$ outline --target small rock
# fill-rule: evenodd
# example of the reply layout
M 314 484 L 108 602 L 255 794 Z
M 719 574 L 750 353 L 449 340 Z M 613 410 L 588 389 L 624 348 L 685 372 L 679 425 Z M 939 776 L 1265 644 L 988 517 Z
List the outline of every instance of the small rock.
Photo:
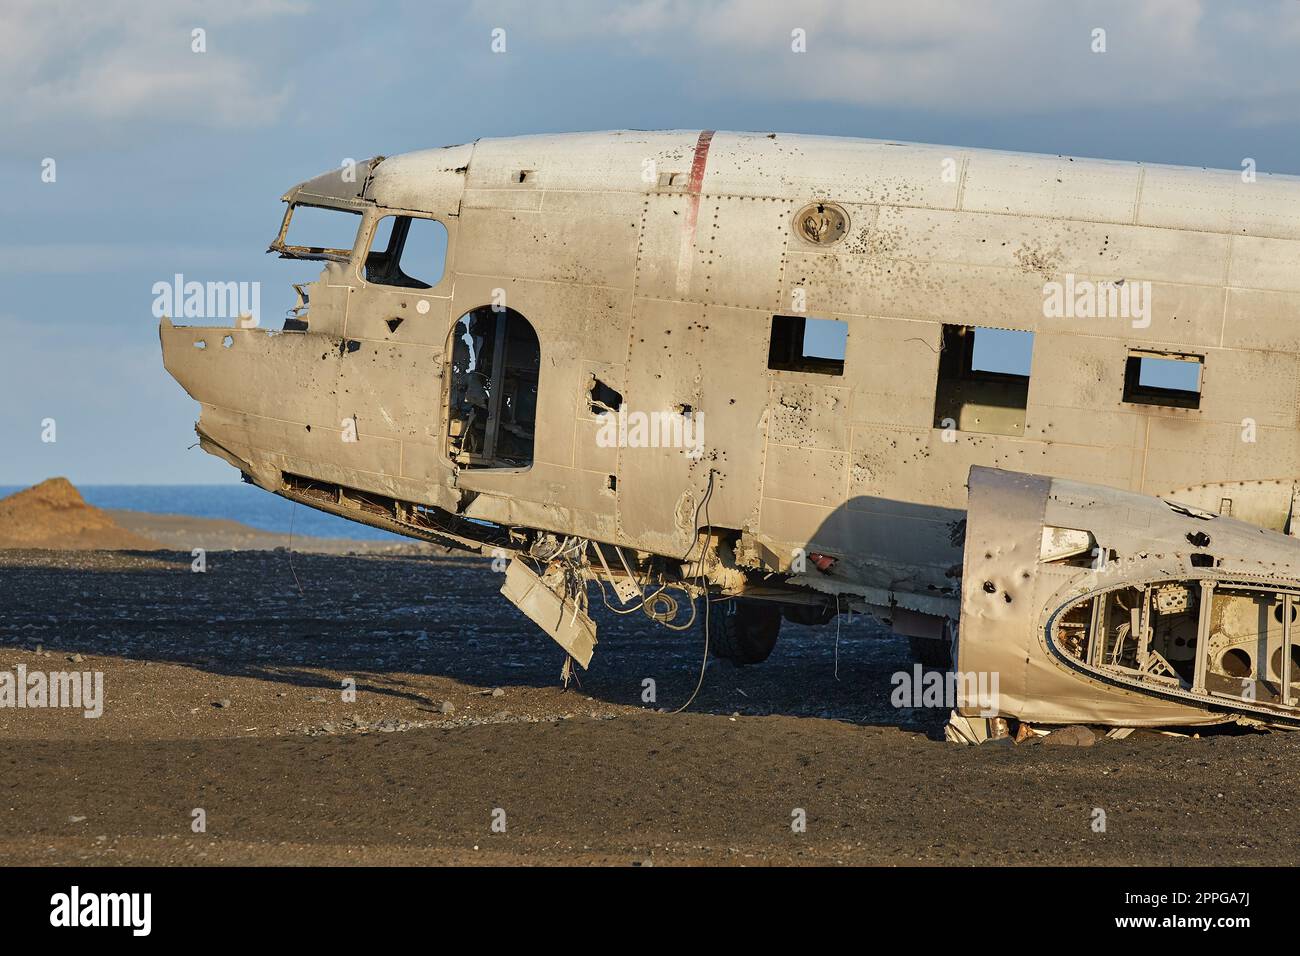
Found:
M 1097 735 L 1087 727 L 1079 725 L 1072 725 L 1057 730 L 1049 734 L 1044 738 L 1043 743 L 1048 744 L 1085 747 L 1094 745 Z
M 78 653 L 69 656 L 68 660 L 69 660 L 75 663 L 80 663 L 83 659 L 82 655 Z
M 504 697 L 506 692 L 500 687 L 496 687 L 491 691 L 491 696 L 495 698 Z
M 73 815 L 69 817 L 69 823 L 79 823 L 84 821 L 88 818 L 83 815 Z
M 213 702 L 213 706 L 220 709 L 224 709 L 228 708 L 232 705 L 232 701 L 226 697 Z
M 448 700 L 442 702 L 440 709 L 440 713 L 444 715 L 451 715 L 455 713 L 455 707 L 454 703 Z
M 312 696 L 307 699 L 308 702 L 315 703 L 326 703 L 325 698 L 317 696 Z

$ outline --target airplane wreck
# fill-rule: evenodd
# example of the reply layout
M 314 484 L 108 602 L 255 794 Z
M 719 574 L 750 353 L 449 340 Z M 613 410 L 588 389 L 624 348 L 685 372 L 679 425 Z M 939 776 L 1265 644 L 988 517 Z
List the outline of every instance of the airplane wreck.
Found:
M 744 665 L 769 655 L 784 620 L 817 625 L 851 610 L 871 613 L 914 641 L 918 656 L 1001 677 L 998 717 L 958 706 L 966 738 L 983 739 L 1011 719 L 1029 725 L 1187 726 L 1232 721 L 1285 728 L 1297 720 L 1294 621 L 1300 566 L 1292 525 L 1300 473 L 1299 350 L 1292 329 L 1300 294 L 1300 179 L 1209 170 L 827 137 L 706 131 L 611 132 L 503 138 L 374 159 L 293 186 L 271 253 L 323 263 L 281 328 L 160 325 L 165 367 L 200 405 L 199 443 L 264 490 L 377 528 L 509 560 L 501 591 L 585 668 L 598 646 L 590 599 L 686 631 L 707 617 L 711 652 Z M 309 213 L 343 223 L 343 241 L 298 232 Z M 995 361 L 1009 339 L 1026 356 L 1022 368 Z
M 1096 724 L 1126 727 L 1189 726 L 1229 722 L 1291 728 L 1300 726 L 1300 624 L 1300 540 L 1169 500 L 1072 481 L 975 467 L 972 471 L 955 667 L 958 673 L 996 673 L 999 678 L 999 710 L 1027 725 Z M 982 702 L 959 700 L 957 714 L 982 717 Z

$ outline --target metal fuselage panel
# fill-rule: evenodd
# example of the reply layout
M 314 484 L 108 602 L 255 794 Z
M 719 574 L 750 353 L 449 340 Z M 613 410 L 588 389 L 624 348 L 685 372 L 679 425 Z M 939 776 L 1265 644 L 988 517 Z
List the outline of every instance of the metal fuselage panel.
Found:
M 947 571 L 962 560 L 954 529 L 964 512 L 968 471 L 978 465 L 1071 478 L 1218 507 L 1225 497 L 1265 526 L 1281 527 L 1289 512 L 1298 461 L 1296 395 L 1300 346 L 1293 329 L 1300 302 L 1300 179 L 1159 166 L 785 134 L 623 131 L 492 140 L 384 159 L 366 183 L 357 251 L 347 263 L 329 263 L 311 292 L 308 332 L 163 327 L 166 367 L 202 405 L 200 431 L 267 488 L 278 488 L 282 471 L 438 506 L 491 522 L 575 534 L 665 555 L 683 555 L 694 540 L 693 518 L 713 475 L 708 521 L 742 533 L 743 558 L 785 572 L 800 551 L 838 557 L 834 570 L 793 579 L 931 613 L 955 614 L 958 598 Z M 535 328 L 540 347 L 534 462 L 526 469 L 456 469 L 445 450 L 445 380 L 451 327 L 462 314 L 494 302 L 499 294 Z M 936 385 L 945 323 L 1034 332 L 1032 365 L 1022 433 L 1008 436 L 935 427 Z M 395 211 L 438 218 L 449 232 L 446 274 L 432 290 L 392 289 L 366 282 L 362 262 L 378 219 Z M 686 407 L 703 414 L 703 454 L 695 459 L 677 448 L 605 447 L 597 440 L 603 417 L 587 403 L 592 378 L 617 391 L 630 411 L 666 413 Z M 792 314 L 797 300 L 809 316 L 842 320 L 849 328 L 842 375 L 768 368 L 773 316 Z M 1125 362 L 1134 348 L 1196 354 L 1204 361 L 1199 408 L 1170 408 L 1124 402 Z M 1150 322 L 1044 316 L 1044 285 L 1068 276 L 1099 282 L 1150 282 Z M 833 202 L 847 217 L 845 237 L 827 247 L 804 238 L 795 213 L 814 202 Z M 351 419 L 359 441 L 341 441 Z

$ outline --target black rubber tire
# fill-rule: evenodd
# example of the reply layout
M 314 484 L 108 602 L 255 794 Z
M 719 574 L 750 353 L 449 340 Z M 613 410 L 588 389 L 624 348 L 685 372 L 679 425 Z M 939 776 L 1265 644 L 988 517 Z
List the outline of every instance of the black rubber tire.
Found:
M 945 640 L 909 636 L 909 643 L 913 659 L 928 668 L 946 671 L 952 667 L 950 646 Z
M 778 639 L 782 619 L 781 606 L 770 602 L 734 599 L 715 604 L 710 608 L 709 629 L 710 652 L 717 658 L 731 661 L 738 666 L 760 663 L 769 657 Z
M 784 619 L 794 624 L 806 626 L 820 626 L 831 622 L 836 616 L 836 609 L 834 605 L 786 604 L 781 607 Z

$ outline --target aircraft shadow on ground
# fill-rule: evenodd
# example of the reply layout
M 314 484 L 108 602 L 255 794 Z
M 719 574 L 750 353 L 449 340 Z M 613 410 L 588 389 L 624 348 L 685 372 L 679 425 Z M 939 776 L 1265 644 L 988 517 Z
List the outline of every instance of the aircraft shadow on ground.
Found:
M 184 551 L 101 555 L 90 561 L 65 553 L 56 563 L 40 556 L 0 570 L 0 599 L 8 609 L 3 639 L 10 646 L 51 651 L 51 670 L 72 653 L 181 664 L 216 675 L 253 678 L 291 687 L 337 693 L 339 673 L 355 678 L 358 694 L 383 695 L 434 712 L 449 693 L 442 677 L 464 685 L 459 694 L 496 687 L 558 689 L 564 652 L 498 593 L 502 576 L 479 558 L 310 555 L 252 551 L 208 553 L 205 573 L 194 573 Z M 861 614 L 817 628 L 784 623 L 781 639 L 766 663 L 744 667 L 711 658 L 690 710 L 694 713 L 801 716 L 932 731 L 942 716 L 890 705 L 891 674 L 912 668 L 907 642 Z M 705 633 L 699 623 L 683 633 L 664 629 L 640 612 L 618 615 L 603 607 L 595 587 L 590 594 L 601 640 L 589 670 L 578 672 L 556 707 L 582 713 L 585 699 L 648 709 L 676 710 L 690 698 L 700 675 Z

